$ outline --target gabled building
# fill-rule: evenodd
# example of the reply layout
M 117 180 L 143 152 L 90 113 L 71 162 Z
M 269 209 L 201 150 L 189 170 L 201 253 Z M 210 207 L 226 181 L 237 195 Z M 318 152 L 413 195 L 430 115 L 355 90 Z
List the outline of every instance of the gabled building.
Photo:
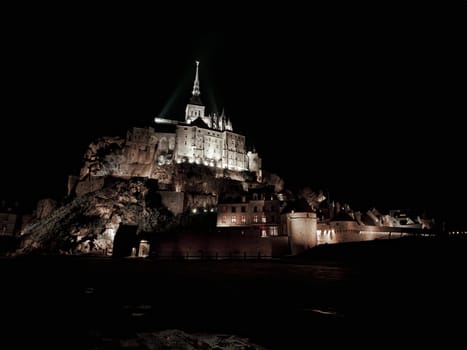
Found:
M 270 196 L 268 198 L 263 194 L 254 193 L 248 200 L 245 195 L 240 202 L 228 203 L 224 202 L 218 204 L 217 213 L 217 227 L 224 230 L 239 230 L 245 233 L 262 237 L 272 237 L 281 235 L 280 226 L 280 216 L 281 204 L 279 200 Z

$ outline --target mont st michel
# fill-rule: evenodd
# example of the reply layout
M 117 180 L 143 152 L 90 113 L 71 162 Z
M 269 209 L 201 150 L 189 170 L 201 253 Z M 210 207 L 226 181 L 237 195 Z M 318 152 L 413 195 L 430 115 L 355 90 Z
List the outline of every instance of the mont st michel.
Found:
M 20 245 L 15 254 L 43 253 L 73 255 L 90 254 L 98 256 L 154 256 L 172 258 L 275 258 L 302 253 L 318 245 L 400 238 L 400 237 L 434 235 L 434 220 L 414 211 L 398 209 L 381 214 L 376 207 L 363 212 L 352 210 L 351 204 L 331 199 L 328 194 L 305 187 L 294 193 L 288 190 L 281 177 L 263 168 L 262 159 L 250 140 L 234 129 L 233 122 L 224 111 L 207 113 L 201 97 L 200 74 L 200 62 L 196 61 L 191 95 L 186 105 L 184 118 L 174 119 L 156 117 L 152 126 L 130 128 L 125 136 L 101 137 L 91 143 L 84 155 L 80 174 L 69 176 L 67 202 L 59 204 L 49 200 L 40 201 L 36 216 L 23 225 L 19 235 Z
M 235 116 L 204 104 L 200 77 L 203 73 L 203 61 L 196 61 L 191 71 L 192 89 L 186 92 L 185 114 L 171 118 L 158 116 L 148 121 L 148 126 L 131 127 L 125 134 L 92 139 L 84 153 L 79 172 L 68 177 L 66 198 L 61 201 L 45 199 L 39 201 L 34 213 L 18 213 L 6 206 L 2 214 L 3 235 L 15 242 L 0 260 L 2 313 L 4 321 L 3 348 L 55 347 L 70 349 L 301 349 L 315 346 L 336 347 L 355 345 L 366 347 L 434 344 L 449 348 L 456 346 L 461 338 L 459 317 L 465 310 L 465 287 L 462 279 L 465 263 L 465 241 L 463 231 L 444 231 L 436 219 L 414 209 L 398 208 L 386 211 L 373 207 L 354 211 L 352 203 L 333 198 L 332 192 L 308 187 L 291 190 L 280 174 L 267 170 L 274 165 L 264 161 L 261 145 L 237 129 Z

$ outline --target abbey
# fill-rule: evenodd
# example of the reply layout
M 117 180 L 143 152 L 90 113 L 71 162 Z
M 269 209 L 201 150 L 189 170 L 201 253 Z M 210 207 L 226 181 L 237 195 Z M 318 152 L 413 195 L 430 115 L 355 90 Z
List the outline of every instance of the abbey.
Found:
M 185 109 L 185 118 L 184 122 L 161 118 L 155 118 L 156 128 L 156 135 L 159 129 L 163 130 L 163 125 L 175 125 L 175 133 L 171 135 L 164 135 L 160 134 L 161 140 L 165 139 L 168 147 L 161 145 L 164 151 L 159 153 L 157 157 L 159 164 L 174 162 L 178 163 L 187 162 L 239 171 L 247 171 L 256 172 L 259 177 L 261 173 L 261 159 L 256 151 L 247 151 L 245 136 L 234 132 L 231 121 L 224 114 L 218 115 L 214 113 L 207 115 L 200 97 L 199 66 L 200 62 L 196 61 L 196 71 L 191 98 Z
M 126 138 L 112 137 L 100 138 L 89 146 L 84 157 L 84 163 L 80 172 L 79 181 L 89 177 L 96 181 L 107 176 L 127 178 L 134 177 L 144 177 L 158 180 L 160 186 L 172 186 L 178 191 L 183 191 L 184 186 L 174 184 L 174 170 L 167 166 L 185 163 L 205 166 L 211 169 L 215 177 L 227 177 L 240 181 L 244 181 L 246 177 L 242 172 L 249 172 L 253 174 L 257 183 L 262 183 L 262 161 L 255 149 L 247 150 L 245 136 L 234 132 L 230 119 L 226 117 L 223 111 L 219 116 L 215 113 L 209 114 L 205 113 L 206 108 L 203 104 L 200 97 L 199 62 L 196 61 L 196 70 L 191 98 L 186 106 L 184 121 L 157 117 L 153 120 L 156 124 L 152 127 L 133 127 L 127 131 Z M 78 192 L 87 192 L 91 189 L 80 189 L 87 184 L 81 183 Z M 92 189 L 100 188 L 100 184 L 93 184 Z

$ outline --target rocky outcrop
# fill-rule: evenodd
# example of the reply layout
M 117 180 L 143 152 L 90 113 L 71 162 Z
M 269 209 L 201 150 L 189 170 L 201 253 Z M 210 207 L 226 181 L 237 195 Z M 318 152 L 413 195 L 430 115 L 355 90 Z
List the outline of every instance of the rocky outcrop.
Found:
M 85 194 L 99 190 L 103 188 L 105 184 L 105 177 L 99 177 L 95 176 L 97 177 L 88 177 L 83 180 L 77 182 L 75 186 L 74 192 L 77 196 L 81 196 Z
M 103 137 L 90 144 L 84 156 L 83 163 L 79 176 L 69 176 L 68 181 L 68 195 L 72 200 L 57 209 L 56 204 L 50 201 L 44 201 L 38 204 L 37 219 L 22 231 L 21 247 L 17 253 L 39 252 L 72 254 L 89 253 L 105 254 L 112 250 L 115 235 L 122 224 L 137 226 L 138 232 L 148 232 L 155 233 L 174 228 L 184 220 L 178 217 L 198 208 L 205 210 L 214 211 L 220 198 L 241 198 L 248 190 L 264 187 L 273 188 L 277 193 L 283 189 L 283 180 L 275 174 L 266 174 L 261 182 L 256 172 L 230 170 L 219 167 L 186 162 L 176 163 L 173 159 L 175 142 L 172 134 L 157 133 L 151 128 L 134 128 L 128 131 L 126 138 L 116 137 Z
M 164 190 L 189 193 L 190 194 L 202 194 L 217 197 L 223 193 L 239 193 L 262 187 L 268 187 L 273 188 L 277 193 L 283 189 L 283 180 L 275 174 L 268 174 L 262 183 L 256 182 L 254 174 L 249 172 L 236 172 L 202 165 L 183 163 L 182 164 L 154 165 L 152 175 L 149 179 L 157 180 L 157 185 L 160 190 Z M 75 194 L 79 196 L 102 189 L 109 178 L 114 178 L 116 177 L 108 175 L 106 176 L 88 176 L 78 181 L 75 186 Z M 117 176 L 116 178 L 128 179 L 129 177 Z
M 45 198 L 47 199 L 42 199 L 37 202 L 36 209 L 35 218 L 39 219 L 39 220 L 47 218 L 50 215 L 55 211 L 58 205 L 57 201 L 54 200 L 49 198 Z
M 157 233 L 176 228 L 183 219 L 178 216 L 196 208 L 215 208 L 220 198 L 230 197 L 239 199 L 250 187 L 255 189 L 259 186 L 277 187 L 281 182 L 279 176 L 269 176 L 274 182 L 259 184 L 254 181 L 254 176 L 247 172 L 239 172 L 235 175 L 243 180 L 234 180 L 222 169 L 193 164 L 158 165 L 157 167 L 166 179 L 176 179 L 168 183 L 153 179 L 141 177 L 86 176 L 77 182 L 75 189 L 75 198 L 68 203 L 56 209 L 55 204 L 49 201 L 44 201 L 39 204 L 38 216 L 33 224 L 29 225 L 22 231 L 21 244 L 18 254 L 41 252 L 64 254 L 81 254 L 85 253 L 102 254 L 109 254 L 113 248 L 114 238 L 121 225 L 136 225 L 138 232 Z
M 20 248 L 16 254 L 34 253 L 80 254 L 84 253 L 107 254 L 111 251 L 115 234 L 121 224 L 138 226 L 138 231 L 153 232 L 162 232 L 175 223 L 174 215 L 162 205 L 156 186 L 153 180 L 134 178 L 129 180 L 118 179 L 99 190 L 76 198 L 69 203 L 59 208 L 44 218 L 25 228 L 22 233 Z
M 128 131 L 126 138 L 116 137 L 102 137 L 91 143 L 86 151 L 79 178 L 69 177 L 69 193 L 75 192 L 78 196 L 98 190 L 103 186 L 102 179 L 109 176 L 122 178 L 141 177 L 157 180 L 160 190 L 173 190 L 179 192 L 189 192 L 216 195 L 219 193 L 219 188 L 227 178 L 241 184 L 244 192 L 253 187 L 268 185 L 273 186 L 276 192 L 282 191 L 284 186 L 283 180 L 275 174 L 264 172 L 264 177 L 255 172 L 230 170 L 218 167 L 186 162 L 178 163 L 172 158 L 175 147 L 174 141 L 169 141 L 171 135 L 158 132 L 151 128 L 133 128 Z M 158 158 L 163 154 L 163 162 Z
M 120 137 L 101 137 L 89 145 L 85 153 L 83 165 L 81 169 L 80 176 L 81 179 L 90 174 L 93 175 L 110 175 L 118 173 L 119 165 L 124 161 L 123 156 L 123 148 L 126 141 Z

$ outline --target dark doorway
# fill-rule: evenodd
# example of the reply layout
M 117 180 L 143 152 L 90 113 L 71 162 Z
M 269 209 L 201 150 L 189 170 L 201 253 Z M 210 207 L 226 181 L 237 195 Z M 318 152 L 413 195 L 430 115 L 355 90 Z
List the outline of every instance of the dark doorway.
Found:
M 131 256 L 132 250 L 136 243 L 136 237 L 137 225 L 120 225 L 114 238 L 113 249 L 113 257 L 122 257 Z

